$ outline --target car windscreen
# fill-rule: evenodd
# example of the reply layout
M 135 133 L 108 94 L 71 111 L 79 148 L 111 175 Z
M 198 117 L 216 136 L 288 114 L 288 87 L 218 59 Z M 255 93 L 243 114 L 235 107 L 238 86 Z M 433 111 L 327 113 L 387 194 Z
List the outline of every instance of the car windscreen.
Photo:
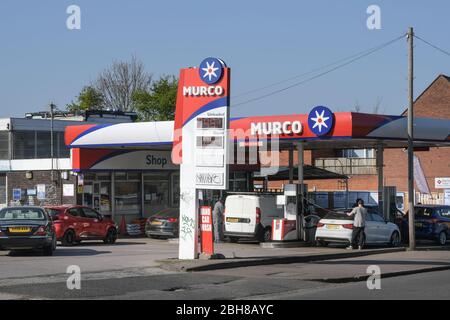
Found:
M 329 213 L 325 215 L 324 219 L 337 220 L 353 220 L 354 218 L 354 216 L 349 216 L 345 213 L 347 212 L 329 212 Z
M 0 211 L 0 220 L 45 220 L 45 215 L 42 209 L 34 208 L 6 208 L 1 210 Z

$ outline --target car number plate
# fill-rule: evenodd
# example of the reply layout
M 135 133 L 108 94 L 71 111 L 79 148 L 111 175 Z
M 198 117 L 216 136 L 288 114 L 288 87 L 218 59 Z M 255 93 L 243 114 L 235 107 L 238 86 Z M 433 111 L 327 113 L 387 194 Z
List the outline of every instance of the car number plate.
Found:
M 420 223 L 416 222 L 415 225 L 417 227 L 423 227 L 423 224 L 419 222 Z
M 235 223 L 239 222 L 239 218 L 227 218 L 226 221 L 231 223 Z
M 162 222 L 160 221 L 154 221 L 150 224 L 153 225 L 157 225 L 155 226 L 162 225 Z
M 327 229 L 329 229 L 334 230 L 339 229 L 339 225 L 329 224 L 327 225 Z
M 31 228 L 29 227 L 9 227 L 9 232 L 16 233 L 24 233 L 31 232 Z

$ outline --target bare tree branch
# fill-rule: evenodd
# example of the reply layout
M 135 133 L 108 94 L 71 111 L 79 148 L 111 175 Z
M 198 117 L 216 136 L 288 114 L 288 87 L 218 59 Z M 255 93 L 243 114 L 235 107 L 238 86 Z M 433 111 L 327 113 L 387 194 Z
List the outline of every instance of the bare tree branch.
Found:
M 134 93 L 138 91 L 147 91 L 150 87 L 152 76 L 145 71 L 144 64 L 133 55 L 130 62 L 118 61 L 114 61 L 112 65 L 100 74 L 96 82 L 97 89 L 101 92 L 104 97 L 104 108 L 111 108 L 115 110 L 128 111 L 135 111 L 135 106 L 132 98 Z
M 380 112 L 380 108 L 382 100 L 382 98 L 381 97 L 377 97 L 376 102 L 374 106 L 373 111 L 374 114 L 378 114 Z

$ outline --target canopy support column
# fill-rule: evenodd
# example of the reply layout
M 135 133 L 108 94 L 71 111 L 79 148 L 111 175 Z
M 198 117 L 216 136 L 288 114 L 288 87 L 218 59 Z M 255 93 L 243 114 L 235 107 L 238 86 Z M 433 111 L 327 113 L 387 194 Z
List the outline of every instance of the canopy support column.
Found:
M 385 215 L 383 211 L 384 205 L 384 197 L 383 193 L 384 187 L 384 173 L 383 169 L 384 163 L 384 147 L 381 143 L 377 146 L 376 159 L 377 170 L 378 176 L 378 206 L 379 214 L 384 217 L 385 217 Z
M 303 220 L 304 220 L 305 208 L 306 201 L 303 200 L 306 195 L 304 191 L 304 147 L 303 142 L 296 142 L 298 157 L 298 165 L 297 163 L 298 171 L 298 181 L 300 193 L 300 211 L 297 220 L 298 240 L 305 240 Z

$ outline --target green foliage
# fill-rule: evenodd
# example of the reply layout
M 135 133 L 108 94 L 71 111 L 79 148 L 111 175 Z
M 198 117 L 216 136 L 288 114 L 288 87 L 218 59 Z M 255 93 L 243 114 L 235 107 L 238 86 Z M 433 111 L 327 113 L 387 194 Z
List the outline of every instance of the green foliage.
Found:
M 173 76 L 162 76 L 159 80 L 153 81 L 149 91 L 136 91 L 133 95 L 133 101 L 136 107 L 136 110 L 139 114 L 140 121 L 159 121 L 172 120 L 174 119 L 176 100 L 178 84 L 178 80 Z
M 91 86 L 85 86 L 82 90 L 78 96 L 76 104 L 73 102 L 67 105 L 67 109 L 74 112 L 76 111 L 95 110 L 99 110 L 103 109 L 104 102 L 103 95 L 95 88 Z

